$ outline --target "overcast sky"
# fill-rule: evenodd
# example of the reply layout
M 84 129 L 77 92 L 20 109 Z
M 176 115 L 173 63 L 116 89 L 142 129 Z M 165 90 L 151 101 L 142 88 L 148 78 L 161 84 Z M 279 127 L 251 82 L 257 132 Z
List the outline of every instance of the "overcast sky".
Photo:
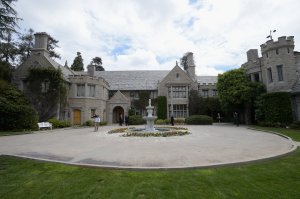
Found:
M 280 36 L 295 36 L 296 50 L 300 47 L 300 27 L 299 23 L 300 15 L 300 0 L 294 0 L 155 0 L 19 0 L 14 4 L 20 18 L 24 18 L 20 23 L 21 30 L 32 28 L 36 32 L 46 32 L 59 41 L 60 48 L 56 50 L 61 54 L 62 59 L 57 61 L 63 65 L 67 59 L 69 67 L 73 62 L 76 52 L 81 52 L 86 67 L 94 56 L 98 56 L 102 58 L 105 70 L 169 70 L 173 68 L 176 61 L 180 59 L 185 52 L 193 52 L 196 66 L 196 75 L 216 75 L 230 69 L 237 68 L 246 61 L 246 50 L 253 48 L 259 48 L 260 44 L 266 42 L 270 29 L 278 30 L 272 37 L 276 39 Z

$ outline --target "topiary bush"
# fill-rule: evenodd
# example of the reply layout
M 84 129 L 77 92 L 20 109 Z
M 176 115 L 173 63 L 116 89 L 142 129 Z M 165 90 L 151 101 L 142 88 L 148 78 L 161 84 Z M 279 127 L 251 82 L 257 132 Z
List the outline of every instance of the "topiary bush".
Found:
M 52 118 L 48 120 L 48 122 L 52 123 L 53 128 L 62 128 L 69 127 L 71 126 L 69 121 L 61 120 L 59 120 L 55 118 Z
M 137 115 L 132 115 L 134 116 L 129 116 L 129 125 L 135 125 L 144 124 L 147 122 L 141 117 L 143 116 Z
M 193 115 L 185 119 L 186 124 L 201 125 L 210 125 L 214 122 L 213 121 L 212 117 L 204 115 Z

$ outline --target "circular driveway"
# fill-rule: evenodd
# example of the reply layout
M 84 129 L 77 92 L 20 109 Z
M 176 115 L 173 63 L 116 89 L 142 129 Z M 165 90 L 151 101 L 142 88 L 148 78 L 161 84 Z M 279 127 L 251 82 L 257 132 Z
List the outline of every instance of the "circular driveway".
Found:
M 152 169 L 161 168 L 174 168 L 203 167 L 246 162 L 269 158 L 279 156 L 290 152 L 296 149 L 294 142 L 287 138 L 275 134 L 252 130 L 248 129 L 243 126 L 237 127 L 226 124 L 216 124 L 209 126 L 186 126 L 191 134 L 183 136 L 163 137 L 120 137 L 120 134 L 107 134 L 108 131 L 119 126 L 105 126 L 100 128 L 98 132 L 93 132 L 93 128 L 84 128 L 61 130 L 44 131 L 40 133 L 21 135 L 0 137 L 0 154 L 5 155 L 12 155 L 36 159 L 73 164 L 107 167 Z

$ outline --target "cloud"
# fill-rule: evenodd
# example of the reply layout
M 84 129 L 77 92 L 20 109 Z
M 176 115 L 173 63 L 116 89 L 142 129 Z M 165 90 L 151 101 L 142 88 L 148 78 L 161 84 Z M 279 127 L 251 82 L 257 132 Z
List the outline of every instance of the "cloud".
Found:
M 55 38 L 59 40 L 60 49 L 58 50 L 62 56 L 62 64 L 66 59 L 71 65 L 78 51 L 81 52 L 86 66 L 94 56 L 98 56 L 102 58 L 106 70 L 127 70 L 154 69 L 170 70 L 185 52 L 189 51 L 194 52 L 197 75 L 216 75 L 226 70 L 239 67 L 246 59 L 246 51 L 251 48 L 259 48 L 260 44 L 265 42 L 270 29 L 277 29 L 276 37 L 284 35 L 295 35 L 296 45 L 300 40 L 297 36 L 300 31 L 298 24 L 299 15 L 298 8 L 300 4 L 297 0 L 288 0 L 284 1 L 278 0 L 229 0 L 225 1 L 213 0 L 124 0 L 105 0 L 99 1 L 87 0 L 83 1 L 77 0 L 67 0 L 63 1 L 53 0 L 42 0 L 37 2 L 33 0 L 17 1 L 16 6 L 19 16 L 24 19 L 20 24 L 22 28 L 32 28 L 38 32 L 44 31 L 49 33 Z

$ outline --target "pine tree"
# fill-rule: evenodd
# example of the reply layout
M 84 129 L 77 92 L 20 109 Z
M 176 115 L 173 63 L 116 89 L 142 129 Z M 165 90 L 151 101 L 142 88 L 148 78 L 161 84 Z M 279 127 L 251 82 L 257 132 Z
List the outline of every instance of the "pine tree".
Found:
M 71 69 L 75 71 L 83 71 L 84 69 L 83 60 L 80 52 L 77 52 L 77 55 L 74 60 L 72 66 L 71 64 Z
M 32 48 L 33 48 L 34 44 L 34 30 L 30 28 L 26 33 L 20 35 L 19 40 L 20 38 L 20 42 L 18 44 L 18 51 L 20 58 L 19 58 L 21 63 L 23 62 L 30 56 Z

